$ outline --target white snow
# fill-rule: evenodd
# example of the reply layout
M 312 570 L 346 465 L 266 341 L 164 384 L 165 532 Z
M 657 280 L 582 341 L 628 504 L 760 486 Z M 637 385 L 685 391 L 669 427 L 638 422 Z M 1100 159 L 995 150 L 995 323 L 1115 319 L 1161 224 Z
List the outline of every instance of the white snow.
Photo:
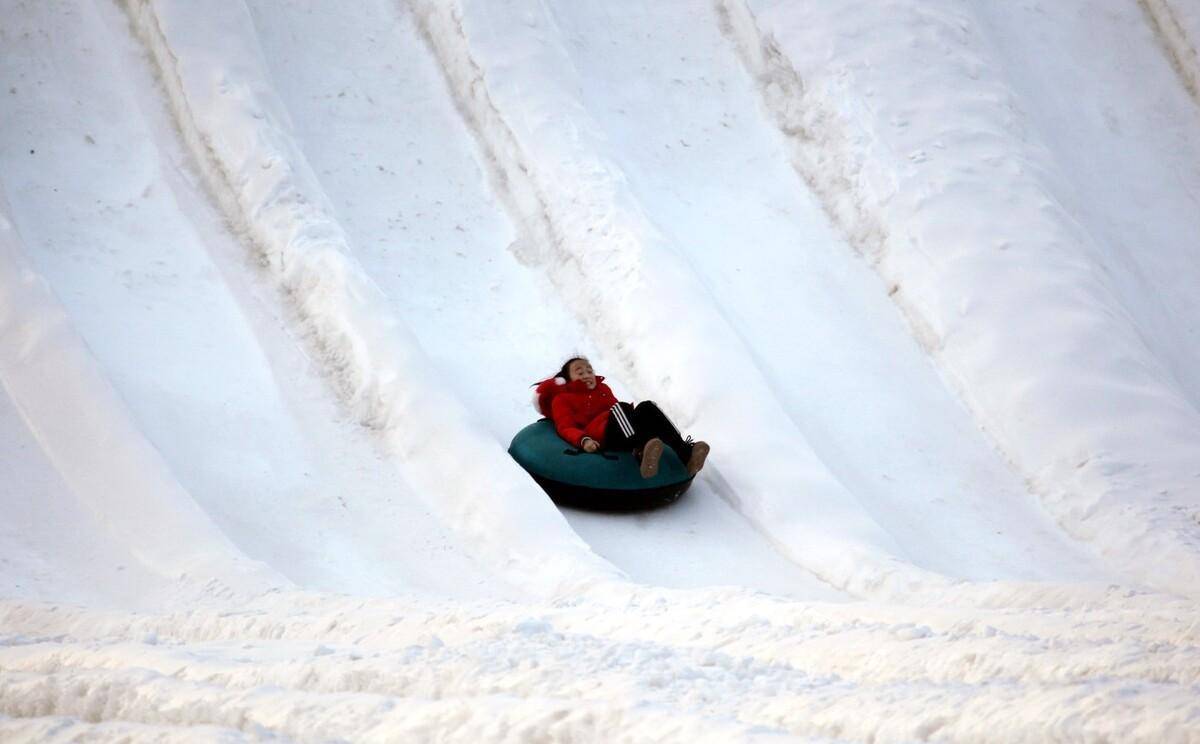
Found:
M 548 604 L 485 604 L 286 595 L 265 598 L 235 612 L 206 610 L 136 615 L 39 604 L 0 605 L 0 618 L 13 635 L 0 645 L 0 711 L 14 718 L 110 720 L 149 726 L 206 726 L 300 740 L 394 741 L 398 739 L 534 741 L 620 740 L 739 741 L 773 740 L 1132 741 L 1193 740 L 1200 707 L 1195 691 L 1200 658 L 1192 608 L 1156 597 L 1110 593 L 1100 598 L 1105 610 L 993 610 L 786 602 L 739 593 L 620 589 Z M 139 640 L 149 631 L 160 640 L 153 645 Z
M 1193 592 L 1200 583 L 1194 490 L 1200 453 L 1200 413 L 1194 387 L 1197 353 L 1191 295 L 1173 286 L 1195 286 L 1200 266 L 1183 246 L 1197 226 L 1194 193 L 1172 194 L 1176 173 L 1162 170 L 1162 145 L 1112 137 L 1088 149 L 1088 159 L 1114 162 L 1103 175 L 1061 165 L 1090 132 L 1078 108 L 1065 112 L 1060 91 L 1081 89 L 1073 80 L 1102 31 L 1130 47 L 1138 36 L 1152 72 L 1165 86 L 1148 116 L 1165 120 L 1159 137 L 1197 155 L 1195 133 L 1200 114 L 1171 74 L 1137 12 L 1082 22 L 1083 6 L 1063 20 L 1038 12 L 1038 27 L 1051 34 L 1068 21 L 1081 30 L 1077 48 L 1061 43 L 1019 51 L 1032 35 L 1017 5 L 989 13 L 1016 19 L 991 22 L 958 3 L 896 4 L 881 12 L 874 3 L 846 3 L 798 12 L 785 3 L 725 2 L 732 35 L 764 92 L 763 104 L 795 148 L 794 163 L 885 280 L 913 330 L 991 435 L 1069 534 L 1096 544 L 1115 567 L 1173 591 Z M 1128 230 L 1091 215 L 1109 215 L 1114 196 L 1139 223 L 1149 218 L 1122 179 L 1160 163 L 1152 189 L 1175 207 L 1141 235 L 1154 250 L 1123 245 Z M 1062 54 L 1063 77 L 1051 91 L 1038 89 L 1060 68 L 1042 58 Z M 1101 79 L 1120 85 L 1129 65 L 1121 65 Z M 1017 84 L 1023 73 L 1039 80 L 1020 98 Z M 1008 32 L 1012 61 L 994 51 Z M 873 43 L 861 44 L 854 30 L 870 27 Z M 1102 106 L 1109 91 L 1099 88 L 1093 101 Z M 1043 110 L 1060 118 L 1041 124 Z
M 0 0 L 0 741 L 1200 741 L 1200 259 L 1199 9 L 1185 0 L 1022 2 L 740 0 L 582 3 L 565 0 L 378 0 L 349 4 L 246 0 L 206 5 L 177 0 Z M 571 354 L 586 353 L 623 399 L 654 399 L 714 453 L 684 500 L 656 513 L 611 516 L 557 509 L 504 452 L 512 435 L 531 420 L 529 389 Z

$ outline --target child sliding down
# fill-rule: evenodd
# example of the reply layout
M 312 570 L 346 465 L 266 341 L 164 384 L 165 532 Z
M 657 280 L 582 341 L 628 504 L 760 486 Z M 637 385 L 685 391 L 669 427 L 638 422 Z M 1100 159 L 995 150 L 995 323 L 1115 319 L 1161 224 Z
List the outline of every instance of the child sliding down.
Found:
M 542 414 L 551 418 L 560 437 L 588 453 L 604 450 L 631 450 L 640 462 L 640 473 L 643 478 L 651 478 L 657 474 L 664 447 L 670 447 L 685 465 L 689 476 L 694 476 L 703 466 L 710 449 L 707 443 L 683 438 L 677 429 L 653 402 L 645 401 L 636 405 L 618 401 L 601 376 L 596 376 L 589 361 L 581 357 L 574 357 L 566 362 L 555 376 L 538 384 L 535 393 L 535 405 Z

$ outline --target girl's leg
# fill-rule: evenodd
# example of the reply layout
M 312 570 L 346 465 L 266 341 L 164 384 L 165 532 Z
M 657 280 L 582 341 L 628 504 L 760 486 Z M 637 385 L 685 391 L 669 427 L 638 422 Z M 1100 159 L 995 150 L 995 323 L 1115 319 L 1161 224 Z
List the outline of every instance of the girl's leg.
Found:
M 635 407 L 622 401 L 612 407 L 605 433 L 605 449 L 631 449 L 639 459 L 641 474 L 645 478 L 653 477 L 658 471 L 658 463 L 664 446 L 671 448 L 685 465 L 689 474 L 694 476 L 703 466 L 710 447 L 705 443 L 687 441 L 664 413 L 653 402 L 645 401 Z
M 665 445 L 672 448 L 684 464 L 690 476 L 695 476 L 703 467 L 710 449 L 706 442 L 686 440 L 665 414 L 652 402 L 646 401 L 639 404 L 634 411 L 635 427 L 646 432 L 648 436 L 660 439 Z
M 682 462 L 687 463 L 692 453 L 692 444 L 686 441 L 678 430 L 664 413 L 652 401 L 643 401 L 633 408 L 631 419 L 634 428 L 638 435 L 643 437 L 643 442 L 651 438 L 660 438 L 664 444 L 676 452 Z
M 620 402 L 612 407 L 605 433 L 605 448 L 610 449 L 623 449 L 632 450 L 639 463 L 639 469 L 643 478 L 650 478 L 656 476 L 664 445 L 663 441 L 655 436 L 655 430 L 648 426 L 634 423 L 637 415 L 635 407 L 628 403 Z
M 608 430 L 604 432 L 606 441 L 612 428 L 617 428 L 618 432 L 612 432 L 622 438 L 614 439 L 614 442 L 622 442 L 626 447 L 634 451 L 638 466 L 643 478 L 652 478 L 659 473 L 659 462 L 665 445 L 658 436 L 658 428 L 649 425 L 638 417 L 637 410 L 628 403 L 617 403 L 612 409 L 611 417 L 608 421 Z
M 610 409 L 609 419 L 604 433 L 605 449 L 612 450 L 634 450 L 639 449 L 644 445 L 646 438 L 637 439 L 638 435 L 631 422 L 634 407 L 628 403 L 619 402 Z

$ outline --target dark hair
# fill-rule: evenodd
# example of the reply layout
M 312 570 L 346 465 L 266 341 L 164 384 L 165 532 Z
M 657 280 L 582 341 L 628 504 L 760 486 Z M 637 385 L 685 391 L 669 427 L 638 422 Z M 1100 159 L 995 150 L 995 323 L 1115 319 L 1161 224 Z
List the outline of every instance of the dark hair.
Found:
M 569 368 L 572 363 L 576 361 L 588 361 L 586 357 L 578 356 L 574 356 L 567 360 L 562 366 L 555 376 L 560 377 L 569 382 L 570 381 L 569 372 Z

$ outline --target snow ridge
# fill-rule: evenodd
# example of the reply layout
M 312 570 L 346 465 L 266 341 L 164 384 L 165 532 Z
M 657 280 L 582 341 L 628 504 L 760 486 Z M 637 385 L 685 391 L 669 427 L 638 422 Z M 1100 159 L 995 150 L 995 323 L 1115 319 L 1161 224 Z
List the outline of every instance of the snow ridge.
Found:
M 795 167 L 890 286 L 891 295 L 966 404 L 1069 534 L 1097 545 L 1115 569 L 1155 586 L 1192 594 L 1200 584 L 1200 537 L 1193 503 L 1200 452 L 1200 414 L 1168 369 L 1148 346 L 1097 265 L 1102 250 L 1055 199 L 1046 183 L 1054 179 L 1052 158 L 1026 132 L 1010 90 L 997 78 L 987 52 L 971 33 L 975 21 L 961 6 L 895 4 L 882 18 L 873 4 L 846 4 L 836 9 L 797 9 L 768 0 L 720 0 L 727 31 L 751 75 L 759 79 L 765 109 L 793 146 Z M 877 43 L 863 47 L 853 36 L 872 26 L 884 29 Z M 910 71 L 908 77 L 888 76 L 891 69 Z
M 542 595 L 571 590 L 596 580 L 618 578 L 618 572 L 591 552 L 499 445 L 473 428 L 464 407 L 448 390 L 410 332 L 389 310 L 379 289 L 355 261 L 347 239 L 305 159 L 289 135 L 286 113 L 274 98 L 251 32 L 254 24 L 241 3 L 201 12 L 172 0 L 130 0 L 126 4 L 135 32 L 149 50 L 180 130 L 214 197 L 248 244 L 259 254 L 271 277 L 298 315 L 307 339 L 317 348 L 343 398 L 362 423 L 377 430 L 441 518 L 476 546 L 513 584 Z
M 1156 36 L 1166 52 L 1173 68 L 1179 76 L 1182 84 L 1196 103 L 1200 106 L 1200 58 L 1185 29 L 1168 0 L 1137 0 Z
M 716 8 L 722 32 L 732 40 L 740 58 L 755 78 L 768 111 L 777 127 L 788 137 L 805 145 L 794 149 L 797 172 L 817 195 L 830 218 L 842 229 L 853 247 L 873 264 L 880 260 L 886 239 L 885 228 L 858 185 L 862 180 L 864 164 L 860 153 L 856 153 L 851 144 L 854 135 L 848 130 L 854 123 L 847 118 L 834 121 L 830 119 L 831 112 L 813 104 L 804 84 L 771 34 L 760 34 L 749 7 L 739 0 L 717 0 Z

